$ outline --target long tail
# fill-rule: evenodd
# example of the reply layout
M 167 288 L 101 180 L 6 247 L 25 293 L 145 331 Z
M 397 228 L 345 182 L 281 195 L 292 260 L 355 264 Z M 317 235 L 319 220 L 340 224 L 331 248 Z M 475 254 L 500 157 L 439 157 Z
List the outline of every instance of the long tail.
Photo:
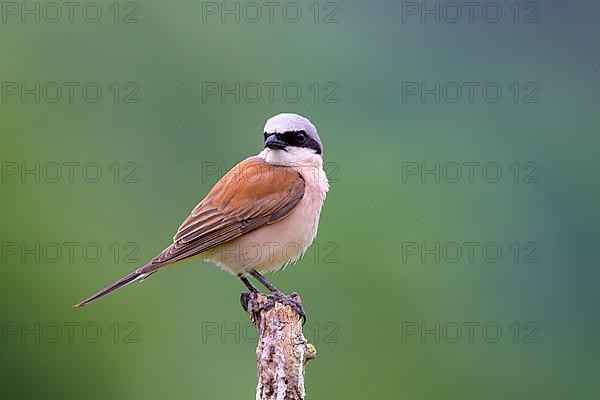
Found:
M 110 293 L 135 281 L 142 280 L 152 274 L 152 272 L 144 272 L 145 267 L 142 267 L 131 273 L 125 276 L 119 280 L 108 286 L 91 296 L 85 299 L 79 303 L 73 306 L 76 308 L 80 308 L 99 298 L 104 296 Z

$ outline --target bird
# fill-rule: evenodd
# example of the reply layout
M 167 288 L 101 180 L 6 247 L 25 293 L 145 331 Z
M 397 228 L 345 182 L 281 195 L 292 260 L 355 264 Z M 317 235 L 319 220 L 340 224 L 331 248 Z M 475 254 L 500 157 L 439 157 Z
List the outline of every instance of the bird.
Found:
M 259 293 L 248 278 L 253 277 L 270 291 L 272 299 L 290 303 L 305 320 L 304 312 L 296 296 L 287 296 L 264 277 L 263 273 L 274 272 L 298 261 L 316 238 L 321 211 L 330 186 L 323 166 L 323 144 L 315 126 L 308 118 L 292 113 L 281 113 L 270 118 L 265 122 L 263 148 L 258 155 L 246 158 L 225 174 L 183 221 L 173 237 L 172 243 L 146 264 L 75 305 L 77 309 L 135 281 L 142 281 L 162 269 L 185 260 L 198 259 L 211 262 L 240 279 L 251 292 Z

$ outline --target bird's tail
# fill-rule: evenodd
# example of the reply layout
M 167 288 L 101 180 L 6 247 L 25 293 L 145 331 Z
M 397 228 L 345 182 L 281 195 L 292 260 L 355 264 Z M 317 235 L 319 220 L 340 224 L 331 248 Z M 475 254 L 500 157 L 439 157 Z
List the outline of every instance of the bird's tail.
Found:
M 118 289 L 127 285 L 132 282 L 144 279 L 153 272 L 147 273 L 143 272 L 143 268 L 141 268 L 127 275 L 96 293 L 73 306 L 76 308 L 80 308 L 99 298 L 104 296 Z

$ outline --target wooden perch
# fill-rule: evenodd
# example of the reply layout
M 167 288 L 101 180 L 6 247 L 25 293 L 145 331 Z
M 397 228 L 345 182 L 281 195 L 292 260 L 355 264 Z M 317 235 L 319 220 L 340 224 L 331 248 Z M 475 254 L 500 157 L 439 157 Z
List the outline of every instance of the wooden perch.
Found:
M 308 343 L 302 332 L 302 324 L 294 307 L 277 301 L 273 307 L 264 307 L 270 300 L 262 293 L 243 293 L 241 297 L 242 306 L 249 315 L 258 332 L 257 359 L 258 384 L 256 390 L 256 400 L 301 400 L 305 398 L 304 369 L 307 361 L 316 358 L 316 350 L 314 346 Z M 291 295 L 300 300 L 296 293 Z

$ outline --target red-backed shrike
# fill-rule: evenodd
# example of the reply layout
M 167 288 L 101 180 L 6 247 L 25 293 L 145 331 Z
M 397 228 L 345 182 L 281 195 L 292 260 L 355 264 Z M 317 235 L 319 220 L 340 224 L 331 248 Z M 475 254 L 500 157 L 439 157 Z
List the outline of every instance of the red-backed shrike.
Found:
M 256 291 L 248 279 L 248 275 L 252 275 L 270 290 L 275 297 L 289 299 L 260 274 L 275 271 L 301 258 L 316 236 L 320 214 L 329 186 L 322 162 L 323 145 L 315 127 L 308 119 L 296 114 L 283 113 L 269 119 L 264 128 L 264 148 L 258 155 L 245 159 L 226 174 L 221 179 L 183 222 L 173 238 L 173 243 L 148 263 L 76 305 L 77 309 L 134 281 L 143 280 L 160 269 L 180 261 L 193 258 L 212 262 L 240 278 L 251 291 Z

